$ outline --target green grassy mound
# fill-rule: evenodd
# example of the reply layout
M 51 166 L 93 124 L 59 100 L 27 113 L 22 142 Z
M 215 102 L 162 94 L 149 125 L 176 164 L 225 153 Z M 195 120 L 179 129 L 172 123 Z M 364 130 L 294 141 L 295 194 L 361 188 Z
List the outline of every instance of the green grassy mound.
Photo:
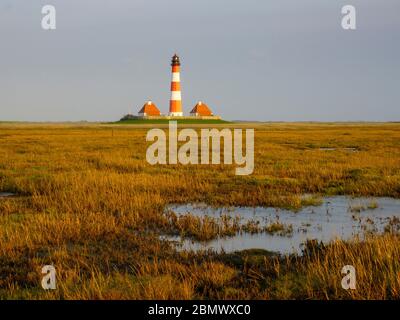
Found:
M 164 119 L 134 119 L 130 120 L 121 120 L 114 123 L 117 124 L 167 124 L 171 121 L 177 121 L 178 124 L 219 124 L 230 123 L 229 121 L 213 119 L 207 119 L 209 120 L 201 119 L 184 119 L 180 120 Z

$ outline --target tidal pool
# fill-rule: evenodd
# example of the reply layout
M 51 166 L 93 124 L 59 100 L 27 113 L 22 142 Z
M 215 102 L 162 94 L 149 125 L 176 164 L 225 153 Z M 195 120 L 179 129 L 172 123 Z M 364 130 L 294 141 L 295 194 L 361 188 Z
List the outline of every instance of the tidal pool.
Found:
M 357 148 L 353 147 L 336 148 L 334 147 L 322 147 L 318 149 L 321 151 L 331 151 L 342 150 L 352 152 L 357 152 L 358 150 Z
M 189 214 L 202 217 L 206 216 L 218 218 L 226 214 L 240 217 L 243 224 L 249 221 L 259 221 L 260 226 L 276 222 L 292 226 L 293 232 L 289 235 L 284 236 L 276 234 L 262 233 L 252 234 L 241 232 L 232 237 L 222 237 L 206 242 L 194 241 L 190 239 L 182 239 L 178 236 L 161 236 L 162 239 L 173 241 L 177 244 L 177 248 L 181 250 L 204 250 L 211 249 L 218 252 L 222 251 L 229 252 L 247 249 L 259 248 L 284 254 L 296 253 L 300 254 L 302 250 L 302 244 L 309 240 L 315 240 L 327 243 L 335 239 L 347 240 L 356 236 L 363 237 L 369 232 L 381 233 L 393 217 L 400 218 L 400 199 L 386 198 L 351 198 L 343 196 L 325 197 L 321 205 L 305 207 L 296 212 L 282 209 L 258 207 L 246 207 L 216 208 L 201 204 L 173 205 L 166 209 L 175 212 L 178 216 Z
M 14 196 L 14 194 L 9 192 L 0 192 L 0 198 L 4 198 Z

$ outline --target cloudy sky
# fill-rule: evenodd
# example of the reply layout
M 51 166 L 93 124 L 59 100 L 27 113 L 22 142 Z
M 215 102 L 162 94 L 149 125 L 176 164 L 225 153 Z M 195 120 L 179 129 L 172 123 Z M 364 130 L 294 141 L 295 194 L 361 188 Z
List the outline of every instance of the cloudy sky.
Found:
M 107 121 L 116 120 L 129 111 L 136 113 L 147 99 L 153 100 L 165 114 L 168 110 L 171 56 L 176 52 L 182 57 L 182 93 L 185 112 L 189 112 L 198 99 L 210 104 L 214 112 L 228 119 L 275 121 L 311 120 L 315 121 L 360 120 L 386 121 L 400 120 L 400 0 L 394 0 L 184 0 L 0 0 L 0 120 L 59 121 Z M 344 31 L 341 26 L 341 7 L 349 3 L 357 8 L 357 31 Z M 57 12 L 57 30 L 44 32 L 41 27 L 41 8 L 47 4 L 55 5 Z

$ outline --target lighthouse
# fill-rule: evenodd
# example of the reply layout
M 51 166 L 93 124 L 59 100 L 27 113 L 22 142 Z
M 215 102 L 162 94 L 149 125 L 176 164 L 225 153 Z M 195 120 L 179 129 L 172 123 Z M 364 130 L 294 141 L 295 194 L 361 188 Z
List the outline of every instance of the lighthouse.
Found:
M 176 116 L 180 117 L 183 116 L 182 107 L 181 91 L 180 84 L 180 61 L 179 57 L 176 53 L 172 58 L 172 64 L 171 62 L 172 69 L 171 92 L 170 104 L 169 115 L 172 116 Z
M 216 120 L 220 120 L 221 116 L 214 115 L 208 105 L 201 101 L 198 102 L 187 117 L 183 117 L 180 78 L 180 67 L 181 65 L 179 56 L 176 54 L 173 55 L 171 64 L 172 70 L 172 75 L 170 91 L 171 91 L 170 99 L 169 112 L 168 114 L 162 114 L 155 104 L 151 101 L 147 101 L 140 110 L 137 115 L 127 114 L 120 121 L 138 119 L 169 119 L 180 118 L 181 120 L 186 119 L 207 120 L 211 119 Z

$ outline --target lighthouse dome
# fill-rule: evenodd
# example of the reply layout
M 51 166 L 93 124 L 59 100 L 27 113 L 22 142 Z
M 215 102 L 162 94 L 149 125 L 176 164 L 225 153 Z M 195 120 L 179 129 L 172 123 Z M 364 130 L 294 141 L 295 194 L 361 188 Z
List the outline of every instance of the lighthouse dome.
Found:
M 180 59 L 178 55 L 177 54 L 174 54 L 173 58 L 172 56 L 172 60 L 171 65 L 174 66 L 179 66 L 180 64 Z

